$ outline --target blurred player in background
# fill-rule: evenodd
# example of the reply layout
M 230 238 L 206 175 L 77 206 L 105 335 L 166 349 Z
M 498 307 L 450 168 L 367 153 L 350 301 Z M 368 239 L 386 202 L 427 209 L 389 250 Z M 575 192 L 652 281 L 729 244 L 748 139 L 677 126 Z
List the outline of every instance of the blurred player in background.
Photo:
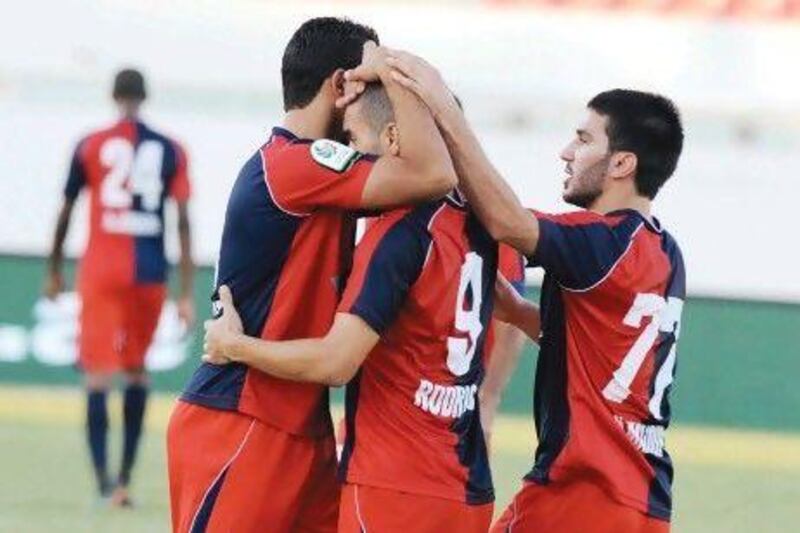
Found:
M 331 330 L 316 338 L 277 343 L 244 336 L 228 291 L 221 319 L 207 323 L 207 361 L 225 364 L 234 359 L 283 378 L 339 386 L 349 382 L 346 397 L 347 433 L 339 476 L 345 482 L 340 509 L 339 532 L 356 533 L 363 531 L 433 533 L 445 531 L 484 533 L 490 525 L 494 495 L 478 405 L 478 390 L 484 375 L 484 345 L 491 318 L 492 295 L 497 269 L 497 246 L 455 190 L 444 199 L 394 211 L 375 218 L 356 249 L 354 267 Z M 362 96 L 345 111 L 344 126 L 354 148 L 374 154 L 397 153 L 400 140 L 386 91 L 378 84 L 370 84 Z
M 381 69 L 397 119 L 397 134 L 402 140 L 397 150 L 375 159 L 338 142 L 346 139 L 342 130 L 342 111 L 334 105 L 344 91 L 344 70 L 362 63 L 383 62 L 368 41 L 378 40 L 374 30 L 345 19 L 319 18 L 307 21 L 294 33 L 284 52 L 282 70 L 285 116 L 282 124 L 243 167 L 233 187 L 227 209 L 217 272 L 217 285 L 227 285 L 238 303 L 245 334 L 274 341 L 324 335 L 330 327 L 352 262 L 355 222 L 353 211 L 391 207 L 443 197 L 457 182 L 446 147 L 427 108 L 415 96 L 389 80 L 386 65 Z M 222 366 L 203 364 L 193 375 L 172 415 L 168 431 L 168 457 L 173 530 L 178 531 L 232 531 L 241 532 L 336 531 L 340 489 L 335 479 L 336 457 L 327 386 L 286 381 L 241 364 Z
M 546 273 L 542 289 L 540 353 L 534 395 L 534 409 L 539 442 L 534 466 L 520 492 L 495 526 L 494 531 L 547 532 L 663 532 L 669 530 L 673 469 L 663 438 L 670 419 L 669 391 L 673 380 L 682 307 L 685 296 L 685 271 L 679 246 L 651 214 L 652 200 L 675 170 L 684 142 L 679 113 L 672 102 L 658 95 L 628 90 L 613 90 L 596 95 L 587 105 L 585 118 L 561 156 L 566 165 L 563 199 L 585 210 L 553 216 L 523 209 L 515 195 L 491 164 L 438 72 L 424 61 L 409 54 L 399 53 L 388 61 L 397 69 L 392 76 L 428 103 L 444 135 L 466 194 L 492 236 L 517 248 Z M 498 310 L 503 318 L 539 338 L 539 312 L 529 305 Z
M 186 153 L 177 142 L 149 128 L 139 118 L 140 107 L 146 98 L 145 80 L 140 72 L 127 68 L 115 76 L 112 95 L 120 115 L 118 122 L 83 138 L 74 152 L 57 223 L 44 293 L 49 298 L 55 298 L 64 288 L 62 274 L 63 246 L 76 198 L 85 187 L 90 193 L 89 237 L 87 247 L 80 263 L 77 285 L 81 300 L 78 367 L 84 372 L 87 395 L 87 431 L 92 460 L 101 497 L 111 495 L 112 505 L 130 506 L 128 487 L 141 433 L 148 391 L 145 357 L 156 329 L 165 297 L 168 266 L 164 250 L 164 211 L 166 199 L 171 198 L 177 203 L 181 278 L 177 312 L 188 327 L 194 320 L 192 293 L 193 271 L 188 204 L 190 192 Z M 125 383 L 123 406 L 124 432 L 122 462 L 116 481 L 110 479 L 107 464 L 107 394 L 112 384 L 113 374 L 123 371 Z
M 483 430 L 486 437 L 487 445 L 490 447 L 495 418 L 505 389 L 518 363 L 524 347 L 526 337 L 525 333 L 515 326 L 493 318 L 486 340 L 487 365 L 485 378 L 479 392 Z M 501 243 L 498 255 L 498 272 L 518 295 L 525 296 L 525 280 L 524 259 L 514 248 Z

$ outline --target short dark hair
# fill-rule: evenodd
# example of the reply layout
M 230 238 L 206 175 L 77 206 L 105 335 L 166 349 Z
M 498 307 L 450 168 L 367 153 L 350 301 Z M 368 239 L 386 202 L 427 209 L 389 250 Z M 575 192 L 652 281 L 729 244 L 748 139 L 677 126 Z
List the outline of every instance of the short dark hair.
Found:
M 674 103 L 666 97 L 656 94 L 632 90 L 616 89 L 598 94 L 588 103 L 588 107 L 598 113 L 607 117 L 606 133 L 609 139 L 609 151 L 631 151 L 637 156 L 637 169 L 635 179 L 636 188 L 638 193 L 651 199 L 655 198 L 659 190 L 674 172 L 682 150 L 684 135 L 679 112 Z
M 395 120 L 393 105 L 384 86 L 379 82 L 372 82 L 367 84 L 363 93 L 359 96 L 358 101 L 361 106 L 361 112 L 372 130 L 379 134 L 387 125 Z
M 144 77 L 140 71 L 132 68 L 121 69 L 115 76 L 112 93 L 113 99 L 127 99 L 143 101 L 147 96 Z
M 321 17 L 311 19 L 302 24 L 294 34 L 287 45 L 282 60 L 282 74 L 284 110 L 303 108 L 311 102 L 319 91 L 325 79 L 338 69 L 353 69 L 361 63 L 363 44 L 370 40 L 379 43 L 377 33 L 370 27 L 356 23 L 346 18 Z

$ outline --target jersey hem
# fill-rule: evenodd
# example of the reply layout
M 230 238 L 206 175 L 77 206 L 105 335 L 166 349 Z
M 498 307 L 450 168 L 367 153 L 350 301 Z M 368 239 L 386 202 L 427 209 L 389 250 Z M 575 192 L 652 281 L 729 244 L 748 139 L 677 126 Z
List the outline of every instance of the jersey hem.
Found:
M 220 396 L 212 396 L 196 393 L 184 392 L 179 398 L 180 401 L 220 410 L 239 412 L 238 407 L 238 399 L 232 399 L 228 397 Z
M 671 523 L 671 509 L 658 505 L 651 504 L 638 498 L 628 496 L 612 489 L 608 491 L 608 495 L 618 503 L 644 513 L 648 516 Z M 546 486 L 552 482 L 550 474 L 537 474 L 535 466 L 530 472 L 523 477 L 523 480 L 534 483 L 541 486 Z M 561 467 L 551 467 L 549 472 L 557 471 L 566 472 L 573 469 Z
M 495 496 L 493 488 L 484 494 L 471 497 L 468 495 L 461 495 L 457 496 L 431 491 L 422 490 L 397 484 L 385 483 L 366 481 L 356 476 L 348 474 L 344 483 L 366 486 L 429 497 L 439 498 L 452 501 L 456 501 L 468 505 L 477 506 L 495 502 Z

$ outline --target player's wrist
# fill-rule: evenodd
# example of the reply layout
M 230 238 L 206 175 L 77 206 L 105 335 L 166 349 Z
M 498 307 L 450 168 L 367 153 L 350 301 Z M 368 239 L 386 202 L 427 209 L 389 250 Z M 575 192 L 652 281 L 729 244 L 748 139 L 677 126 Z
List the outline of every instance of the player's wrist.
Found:
M 247 363 L 247 354 L 244 348 L 244 335 L 237 333 L 231 332 L 223 339 L 223 352 L 227 358 L 234 362 Z

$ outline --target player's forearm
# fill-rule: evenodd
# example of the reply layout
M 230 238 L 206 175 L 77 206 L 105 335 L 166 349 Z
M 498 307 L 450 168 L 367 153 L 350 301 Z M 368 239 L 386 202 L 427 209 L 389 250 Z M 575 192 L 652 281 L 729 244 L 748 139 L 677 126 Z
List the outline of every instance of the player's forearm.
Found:
M 409 178 L 414 179 L 419 189 L 412 200 L 434 199 L 444 196 L 457 185 L 457 176 L 445 143 L 427 106 L 415 95 L 398 84 L 391 76 L 389 67 L 380 69 L 379 75 L 394 109 L 395 120 L 399 134 L 400 156 L 408 167 Z
M 188 216 L 188 211 L 184 203 L 179 207 L 178 228 L 180 248 L 180 258 L 179 262 L 180 278 L 180 298 L 190 298 L 193 293 L 194 274 L 195 268 L 192 256 L 192 244 L 191 227 Z
M 460 181 L 460 186 L 470 202 L 471 206 L 494 238 L 510 245 L 525 255 L 531 255 L 535 250 L 538 239 L 538 222 L 521 204 L 515 193 L 496 170 L 484 152 L 480 143 L 460 110 L 454 108 L 438 114 L 437 119 Z
M 539 338 L 541 332 L 540 311 L 538 306 L 534 303 L 524 298 L 520 298 L 512 314 L 510 324 L 520 330 L 532 340 L 538 344 Z
M 482 402 L 490 408 L 496 408 L 509 381 L 518 364 L 525 342 L 525 333 L 515 326 L 501 322 L 495 322 L 495 343 L 486 374 L 480 393 Z
M 54 234 L 51 250 L 48 259 L 48 269 L 50 274 L 60 274 L 63 263 L 63 246 L 68 232 L 73 204 L 71 201 L 66 199 L 59 213 Z
M 241 334 L 233 337 L 225 351 L 233 361 L 241 363 L 276 377 L 294 381 L 317 383 L 335 386 L 346 384 L 345 375 L 331 362 L 333 355 L 324 338 L 304 339 L 285 341 L 267 341 Z

